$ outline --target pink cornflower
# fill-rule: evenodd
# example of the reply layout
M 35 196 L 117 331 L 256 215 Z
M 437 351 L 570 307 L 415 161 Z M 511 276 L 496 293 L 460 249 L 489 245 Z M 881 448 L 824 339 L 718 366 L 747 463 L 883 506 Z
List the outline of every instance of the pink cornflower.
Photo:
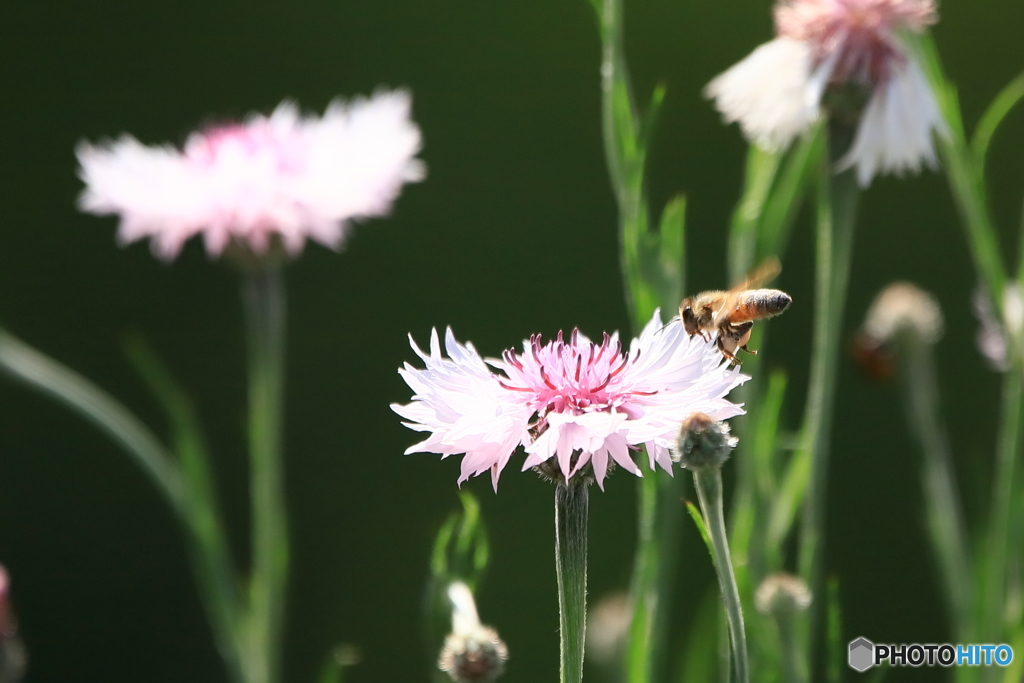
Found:
M 411 429 L 430 433 L 425 440 L 409 448 L 406 453 L 464 454 L 459 483 L 489 470 L 496 491 L 499 476 L 518 446 L 523 446 L 527 456 L 521 469 L 543 465 L 566 482 L 586 469 L 602 488 L 612 462 L 641 477 L 630 451 L 645 444 L 652 470 L 656 464 L 671 473 L 670 449 L 675 447 L 683 420 L 698 410 L 720 421 L 744 412 L 741 407 L 724 399 L 725 394 L 748 378 L 727 365 L 713 342 L 688 336 L 680 325 L 663 326 L 658 312 L 625 352 L 616 333 L 595 344 L 575 330 L 566 339 L 561 332 L 554 341 L 544 343 L 539 334 L 524 342 L 522 352 L 506 350 L 501 360 L 483 360 L 471 344 L 458 344 L 449 328 L 444 341 L 448 359 L 442 355 L 436 330 L 432 331 L 429 354 L 423 352 L 410 337 L 413 349 L 427 366 L 421 370 L 407 364 L 399 372 L 414 392 L 412 403 L 392 406 Z
M 181 151 L 167 145 L 146 147 L 129 135 L 97 145 L 81 142 L 76 151 L 81 166 L 79 175 L 87 185 L 78 202 L 84 212 L 121 215 L 118 241 L 123 244 L 149 237 L 154 254 L 164 260 L 174 259 L 187 239 L 201 233 L 210 256 L 219 256 L 230 242 L 238 241 L 257 254 L 265 254 L 276 237 L 292 256 L 301 251 L 307 238 L 336 249 L 343 244 L 348 220 L 385 215 L 403 184 L 424 178 L 424 165 L 414 157 L 421 148 L 420 131 L 410 119 L 410 96 L 403 91 L 379 93 L 369 99 L 331 102 L 322 117 L 301 116 L 295 103 L 284 102 L 269 116 L 251 115 L 244 123 L 213 127 L 190 135 Z
M 825 91 L 852 86 L 867 97 L 852 146 L 838 165 L 839 170 L 856 167 L 859 184 L 867 186 L 876 172 L 899 173 L 919 170 L 922 164 L 935 166 L 932 133 L 946 130 L 933 93 L 916 57 L 900 37 L 900 33 L 920 33 L 936 21 L 934 0 L 780 0 L 775 9 L 776 39 L 755 49 L 749 56 L 713 80 L 706 91 L 728 122 L 738 122 L 748 138 L 769 149 L 783 149 L 818 119 Z

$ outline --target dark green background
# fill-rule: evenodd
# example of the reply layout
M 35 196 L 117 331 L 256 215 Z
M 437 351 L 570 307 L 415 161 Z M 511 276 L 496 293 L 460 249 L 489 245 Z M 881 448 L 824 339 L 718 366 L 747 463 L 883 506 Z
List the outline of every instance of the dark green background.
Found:
M 599 120 L 598 43 L 592 10 L 585 0 L 363 0 L 106 2 L 6 2 L 0 13 L 0 320 L 15 333 L 107 387 L 163 433 L 162 415 L 120 353 L 119 335 L 134 328 L 149 338 L 196 400 L 214 452 L 227 514 L 239 557 L 244 557 L 247 502 L 242 345 L 236 277 L 226 266 L 208 261 L 197 241 L 170 267 L 156 262 L 144 245 L 114 246 L 115 220 L 76 214 L 75 143 L 130 131 L 144 142 L 181 141 L 194 126 L 271 109 L 286 96 L 319 111 L 336 95 L 366 94 L 383 85 L 410 88 L 429 178 L 402 193 L 391 218 L 357 226 L 343 255 L 312 245 L 288 272 L 290 305 L 287 464 L 294 560 L 285 666 L 287 681 L 309 682 L 333 643 L 357 642 L 365 655 L 353 682 L 425 681 L 430 663 L 421 648 L 419 610 L 432 534 L 456 502 L 457 459 L 401 455 L 416 438 L 387 407 L 410 396 L 394 370 L 412 357 L 405 334 L 425 342 L 431 326 L 448 326 L 489 356 L 535 332 L 627 330 L 616 253 L 616 214 L 604 166 Z M 0 380 L 0 559 L 13 575 L 14 598 L 31 658 L 29 681 L 223 681 L 173 518 L 141 472 L 103 436 L 47 399 Z M 916 451 L 906 435 L 896 387 L 870 384 L 843 357 L 829 500 L 828 570 L 840 579 L 846 634 L 884 642 L 934 642 L 948 639 L 923 537 Z M 627 49 L 641 100 L 658 81 L 670 88 L 651 156 L 650 193 L 657 207 L 679 190 L 689 195 L 688 240 L 691 290 L 724 285 L 724 230 L 741 178 L 744 146 L 736 127 L 723 127 L 699 91 L 709 79 L 772 35 L 768 2 L 631 0 L 626 3 Z M 940 296 L 948 332 L 938 349 L 944 406 L 972 522 L 986 504 L 999 381 L 975 352 L 969 299 L 975 278 L 943 177 L 928 173 L 910 180 L 879 179 L 863 199 L 844 335 L 852 332 L 875 292 L 893 279 L 910 278 Z M 555 681 L 558 672 L 550 486 L 510 466 L 495 497 L 484 478 L 468 485 L 481 498 L 493 545 L 493 563 L 478 599 L 483 618 L 499 628 L 512 652 L 505 681 Z M 960 86 L 967 125 L 1024 63 L 1024 6 L 1011 0 L 950 0 L 935 31 L 948 70 Z M 792 371 L 787 426 L 798 424 L 806 375 L 811 303 L 811 231 L 800 225 L 778 283 L 795 297 L 791 313 L 772 323 L 770 358 Z M 621 472 L 591 499 L 591 596 L 627 584 L 634 543 L 635 482 Z M 990 154 L 995 210 L 1011 252 L 1024 188 L 1024 112 L 1013 112 Z M 682 643 L 695 606 L 713 579 L 708 559 L 687 522 L 674 641 Z M 940 671 L 898 671 L 891 681 L 937 680 Z

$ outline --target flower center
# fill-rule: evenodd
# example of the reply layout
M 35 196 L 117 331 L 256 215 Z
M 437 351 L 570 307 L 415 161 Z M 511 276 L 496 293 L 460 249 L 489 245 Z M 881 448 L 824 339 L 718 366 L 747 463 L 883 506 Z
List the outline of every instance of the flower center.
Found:
M 295 136 L 284 136 L 276 133 L 265 121 L 263 125 L 251 125 L 231 124 L 215 127 L 191 137 L 186 145 L 185 154 L 189 160 L 201 166 L 212 167 L 229 160 L 248 166 L 258 165 L 271 167 L 282 173 L 299 173 L 302 169 L 302 144 Z
M 508 389 L 529 395 L 528 401 L 542 419 L 550 412 L 563 412 L 578 415 L 586 412 L 609 411 L 621 405 L 629 396 L 650 393 L 631 391 L 621 383 L 621 374 L 639 358 L 639 352 L 633 357 L 623 353 L 619 340 L 605 333 L 600 345 L 581 338 L 578 329 L 574 329 L 568 342 L 564 340 L 561 331 L 553 342 L 543 344 L 540 335 L 533 335 L 521 357 L 512 348 L 503 353 L 509 378 L 503 385 Z

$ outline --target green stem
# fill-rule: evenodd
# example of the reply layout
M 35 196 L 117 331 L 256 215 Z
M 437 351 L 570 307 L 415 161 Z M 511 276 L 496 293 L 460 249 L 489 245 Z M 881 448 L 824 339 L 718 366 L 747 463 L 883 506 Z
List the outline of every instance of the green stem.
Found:
M 288 545 L 282 459 L 282 431 L 285 325 L 285 297 L 282 273 L 274 267 L 244 272 L 242 292 L 246 321 L 248 349 L 250 483 L 252 538 L 252 567 L 250 603 L 250 624 L 249 683 L 273 683 L 278 679 L 288 571 Z
M 972 259 L 998 317 L 1002 319 L 1003 292 L 1007 278 L 1000 251 L 997 233 L 990 211 L 984 175 L 984 152 L 1000 116 L 986 112 L 972 148 L 965 134 L 956 87 L 945 77 L 933 37 L 928 34 L 908 38 L 911 45 L 922 58 L 922 65 L 934 91 L 948 129 L 947 134 L 938 136 L 936 140 L 951 191 L 961 217 Z
M 819 178 L 817 227 L 815 308 L 810 380 L 800 449 L 794 457 L 807 462 L 808 485 L 804 502 L 799 552 L 799 574 L 814 594 L 820 594 L 821 561 L 823 554 L 830 434 L 836 382 L 840 336 L 852 258 L 856 207 L 859 194 L 855 173 L 852 169 L 833 176 L 833 164 L 848 146 L 853 130 L 833 124 L 829 131 L 829 155 L 823 155 Z M 816 630 L 814 620 L 819 610 L 812 606 L 805 640 L 808 658 L 813 653 Z
M 749 683 L 749 670 L 746 637 L 739 594 L 731 560 L 724 518 L 721 470 L 717 467 L 694 469 L 693 474 L 699 501 L 712 548 L 720 587 L 727 615 L 735 676 L 734 680 L 738 683 Z
M 1020 355 L 1015 348 L 1011 366 L 1004 378 L 1001 421 L 996 464 L 994 475 L 994 494 L 992 503 L 986 559 L 987 570 L 985 580 L 987 599 L 983 605 L 984 615 L 981 624 L 983 630 L 979 635 L 987 642 L 1006 642 L 1009 635 L 1006 631 L 1005 615 L 1006 603 L 1007 566 L 1013 557 L 1012 552 L 1019 552 L 1019 548 L 1011 548 L 1012 514 L 1016 462 L 1021 453 L 1022 372 Z
M 905 382 L 907 414 L 913 432 L 920 443 L 923 457 L 922 480 L 925 498 L 927 524 L 944 588 L 951 625 L 958 642 L 970 642 L 973 637 L 972 618 L 972 572 L 966 528 L 961 508 L 946 430 L 939 417 L 939 397 L 931 346 L 908 332 L 902 342 L 901 364 L 905 366 Z
M 787 612 L 773 615 L 778 629 L 780 648 L 779 659 L 784 681 L 788 683 L 804 683 L 808 680 L 807 673 L 807 663 L 801 655 L 801 649 L 796 634 L 794 614 L 788 611 Z
M 571 483 L 567 486 L 557 483 L 555 494 L 556 558 L 556 570 L 559 595 L 560 625 L 560 683 L 578 683 L 582 681 L 586 624 L 587 526 L 589 501 L 588 486 Z
M 677 480 L 660 472 L 659 476 L 642 477 L 639 482 L 638 539 L 631 590 L 633 611 L 626 661 L 627 680 L 633 683 L 663 680 L 668 614 L 667 606 L 671 600 L 672 582 L 668 580 L 675 568 L 675 554 L 681 508 Z

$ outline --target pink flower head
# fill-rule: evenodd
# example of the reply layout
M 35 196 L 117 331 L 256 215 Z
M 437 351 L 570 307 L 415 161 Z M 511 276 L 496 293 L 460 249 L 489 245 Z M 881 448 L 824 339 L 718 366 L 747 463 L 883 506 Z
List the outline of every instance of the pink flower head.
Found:
M 780 0 L 774 12 L 778 37 L 754 50 L 749 56 L 714 79 L 706 89 L 727 122 L 738 122 L 747 137 L 768 149 L 784 149 L 820 117 L 822 97 L 829 88 L 852 85 L 862 89 L 868 98 L 859 120 L 853 145 L 838 165 L 838 171 L 856 166 L 859 183 L 867 187 L 876 172 L 900 173 L 936 165 L 931 134 L 947 131 L 933 92 L 915 56 L 904 43 L 901 33 L 919 33 L 936 21 L 934 0 Z
M 86 187 L 78 202 L 81 209 L 94 214 L 121 214 L 118 242 L 126 244 L 149 236 L 154 253 L 163 260 L 173 260 L 189 237 L 202 233 L 209 255 L 219 256 L 231 240 L 239 241 L 257 254 L 265 254 L 276 236 L 291 255 L 301 252 L 307 237 L 337 250 L 343 244 L 348 220 L 385 215 L 403 184 L 424 178 L 424 165 L 414 157 L 421 147 L 420 131 L 409 118 L 410 98 L 406 92 L 385 92 L 349 103 L 335 99 L 321 117 L 301 116 L 293 102 L 283 102 L 270 116 L 252 115 L 245 123 L 220 126 L 191 134 L 181 152 L 167 145 L 148 148 L 129 135 L 94 146 L 83 141 L 76 149 Z
M 407 364 L 399 372 L 415 394 L 408 405 L 391 405 L 411 429 L 430 433 L 427 439 L 409 448 L 406 453 L 464 454 L 459 483 L 489 470 L 496 491 L 498 477 L 518 446 L 523 446 L 527 455 L 522 470 L 552 462 L 566 482 L 586 467 L 602 489 L 611 461 L 641 477 L 630 451 L 645 444 L 652 470 L 656 464 L 671 473 L 670 449 L 675 447 L 682 421 L 693 412 L 705 412 L 720 421 L 744 412 L 723 397 L 747 377 L 728 367 L 713 342 L 687 335 L 680 324 L 663 327 L 658 312 L 625 352 L 616 334 L 605 335 L 599 345 L 576 331 L 544 344 L 539 334 L 524 342 L 522 352 L 505 350 L 502 360 L 483 360 L 471 345 L 460 345 L 448 329 L 445 342 L 448 359 L 442 356 L 436 330 L 432 333 L 429 355 L 411 344 L 426 366 L 422 371 Z
M 902 31 L 921 32 L 937 20 L 933 0 L 790 0 L 775 7 L 776 34 L 807 43 L 810 47 L 816 65 L 834 59 L 830 80 L 834 83 L 858 82 L 872 88 L 889 80 L 894 67 L 905 63 L 904 48 L 898 43 L 897 34 Z

